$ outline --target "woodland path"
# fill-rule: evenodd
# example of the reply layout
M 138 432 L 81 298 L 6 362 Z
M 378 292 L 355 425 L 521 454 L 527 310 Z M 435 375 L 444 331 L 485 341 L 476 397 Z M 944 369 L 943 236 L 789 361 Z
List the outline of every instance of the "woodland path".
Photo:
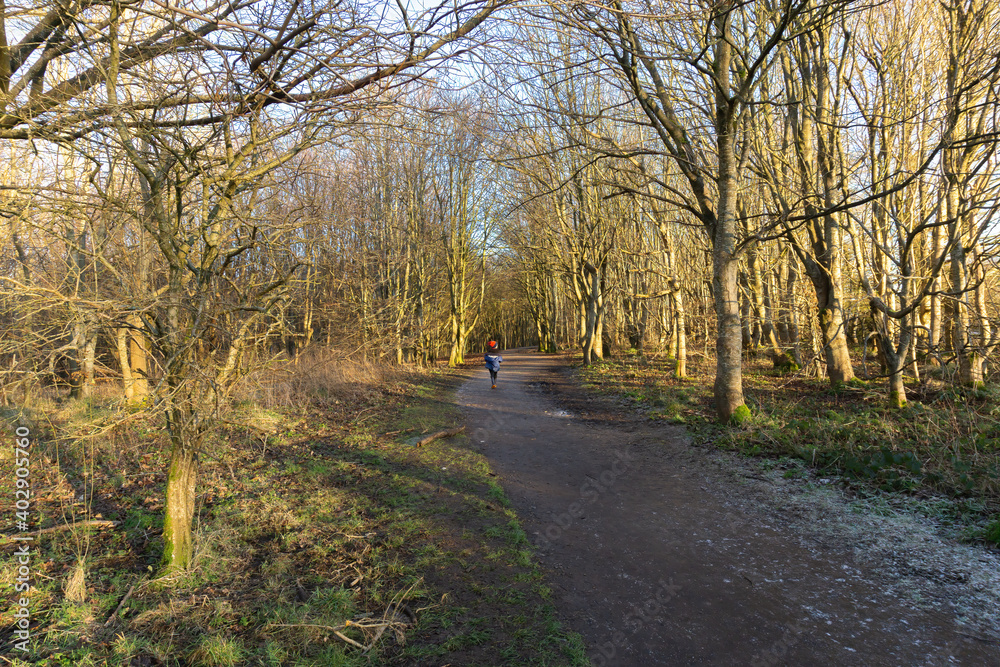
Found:
M 740 492 L 709 451 L 688 445 L 682 428 L 653 423 L 581 396 L 568 379 L 563 360 L 522 351 L 505 351 L 497 390 L 491 390 L 485 369 L 461 386 L 457 400 L 466 412 L 471 445 L 488 457 L 539 556 L 553 589 L 553 601 L 563 622 L 582 635 L 594 665 L 1000 665 L 1000 648 L 943 614 L 914 609 L 889 594 L 876 572 L 855 560 L 850 544 L 817 544 L 754 517 L 732 499 Z

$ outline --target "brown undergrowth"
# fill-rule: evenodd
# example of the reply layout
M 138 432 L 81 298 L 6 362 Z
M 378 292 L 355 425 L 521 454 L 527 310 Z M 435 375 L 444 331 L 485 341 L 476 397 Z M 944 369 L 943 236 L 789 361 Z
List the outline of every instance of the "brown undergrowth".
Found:
M 31 652 L 22 657 L 12 651 L 13 630 L 0 630 L 0 646 L 15 662 L 48 665 L 139 665 L 586 664 L 581 642 L 556 623 L 548 592 L 516 517 L 483 458 L 466 447 L 463 437 L 437 441 L 419 450 L 411 444 L 422 434 L 456 424 L 462 417 L 447 398 L 464 376 L 456 372 L 436 370 L 413 372 L 315 356 L 250 377 L 203 452 L 199 486 L 196 558 L 193 570 L 168 582 L 153 576 L 160 554 L 166 461 L 165 438 L 155 418 L 145 413 L 127 419 L 107 396 L 84 405 L 42 401 L 27 415 L 38 439 L 32 464 L 34 526 L 71 525 L 43 535 L 33 548 Z M 13 544 L 0 544 L 0 577 L 7 592 L 0 627 L 11 628 L 14 573 Z M 0 465 L 6 497 L 13 461 L 5 450 Z M 118 522 L 116 527 L 82 525 L 97 518 Z
M 904 493 L 927 502 L 927 511 L 947 522 L 956 522 L 966 540 L 996 542 L 1000 534 L 1000 398 L 1000 389 L 993 385 L 978 389 L 956 388 L 940 380 L 941 371 L 908 386 L 909 403 L 903 410 L 888 409 L 884 380 L 858 380 L 835 388 L 826 380 L 778 371 L 765 355 L 746 359 L 744 374 L 744 393 L 753 416 L 740 427 L 722 426 L 715 422 L 712 394 L 714 358 L 696 357 L 688 361 L 689 378 L 680 381 L 672 377 L 673 360 L 626 355 L 597 365 L 577 368 L 576 375 L 582 386 L 596 392 L 621 396 L 652 419 L 685 425 L 696 443 L 714 445 L 763 458 L 787 469 L 785 476 L 805 475 L 809 469 L 820 475 L 835 475 L 856 494 Z

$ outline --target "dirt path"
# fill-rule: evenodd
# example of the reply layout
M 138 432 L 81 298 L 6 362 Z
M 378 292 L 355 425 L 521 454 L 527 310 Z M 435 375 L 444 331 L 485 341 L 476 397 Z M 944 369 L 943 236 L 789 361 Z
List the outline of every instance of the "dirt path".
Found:
M 485 370 L 460 388 L 459 401 L 467 411 L 471 442 L 488 456 L 551 577 L 554 603 L 567 624 L 582 635 L 594 665 L 1000 665 L 1000 649 L 994 639 L 952 621 L 952 614 L 913 609 L 898 598 L 882 576 L 856 555 L 852 545 L 792 533 L 779 521 L 762 520 L 772 509 L 757 511 L 740 501 L 741 491 L 711 452 L 686 445 L 682 429 L 654 424 L 587 401 L 571 390 L 559 359 L 508 350 L 500 375 L 499 389 L 491 391 Z

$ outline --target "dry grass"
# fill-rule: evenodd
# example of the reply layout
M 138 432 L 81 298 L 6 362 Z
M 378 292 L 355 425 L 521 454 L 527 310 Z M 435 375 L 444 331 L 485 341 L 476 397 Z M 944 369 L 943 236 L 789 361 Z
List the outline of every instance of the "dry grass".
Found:
M 252 401 L 255 405 L 268 409 L 297 406 L 306 403 L 335 403 L 339 400 L 350 400 L 365 396 L 380 387 L 406 379 L 414 372 L 406 368 L 347 356 L 325 348 L 313 347 L 305 351 L 294 360 L 279 359 L 244 377 L 233 390 L 233 398 L 237 401 Z
M 39 440 L 31 471 L 40 488 L 32 506 L 39 526 L 103 519 L 121 522 L 113 529 L 67 529 L 38 542 L 32 605 L 37 620 L 30 659 L 37 664 L 150 665 L 367 665 L 395 659 L 401 663 L 493 664 L 498 650 L 505 652 L 504 664 L 584 664 L 582 644 L 556 625 L 541 574 L 525 555 L 523 532 L 495 499 L 503 496 L 481 458 L 457 440 L 417 449 L 408 442 L 423 432 L 452 427 L 460 417 L 446 397 L 461 379 L 457 374 L 395 368 L 315 350 L 294 361 L 278 360 L 242 380 L 221 420 L 202 442 L 195 559 L 191 571 L 168 579 L 150 579 L 162 549 L 163 496 L 170 446 L 157 408 L 129 409 L 116 395 L 89 401 L 68 401 L 55 389 L 27 415 Z M 16 572 L 10 558 L 0 558 L 0 581 L 12 585 Z M 11 480 L 12 457 L 0 454 L 0 474 Z M 10 410 L 2 414 L 12 423 L 28 411 Z M 512 586 L 523 595 L 506 599 Z
M 86 570 L 83 560 L 78 560 L 76 566 L 72 569 L 71 574 L 65 585 L 65 596 L 67 600 L 78 603 L 83 603 L 86 598 Z

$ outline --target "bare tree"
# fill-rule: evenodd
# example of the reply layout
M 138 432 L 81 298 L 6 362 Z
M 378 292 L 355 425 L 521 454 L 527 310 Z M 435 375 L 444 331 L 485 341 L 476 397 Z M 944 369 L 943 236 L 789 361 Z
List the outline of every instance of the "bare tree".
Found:
M 196 15 L 176 7 L 144 30 L 136 30 L 143 8 L 113 3 L 101 25 L 107 34 L 108 53 L 93 68 L 103 77 L 107 116 L 115 138 L 139 175 L 143 194 L 143 229 L 154 241 L 166 268 L 166 285 L 155 293 L 157 307 L 144 323 L 164 365 L 158 391 L 163 400 L 171 442 L 171 460 L 167 486 L 164 562 L 167 570 L 187 567 L 192 553 L 191 521 L 193 516 L 199 444 L 211 423 L 212 409 L 241 371 L 240 357 L 260 321 L 270 319 L 285 297 L 285 288 L 298 263 L 276 263 L 259 283 L 236 286 L 226 275 L 238 258 L 271 242 L 242 211 L 251 209 L 265 177 L 304 148 L 321 140 L 328 122 L 342 123 L 375 101 L 359 98 L 360 90 L 382 91 L 399 73 L 429 61 L 475 29 L 501 3 L 489 2 L 453 10 L 454 27 L 437 33 L 438 12 L 428 10 L 416 24 L 403 12 L 398 30 L 386 32 L 372 6 L 338 4 L 330 7 L 227 5 L 212 13 Z M 196 25 L 185 29 L 181 38 L 199 49 L 193 54 L 170 45 L 175 61 L 158 69 L 180 78 L 161 82 L 146 101 L 135 100 L 132 70 L 146 60 L 147 44 L 179 22 Z M 231 318 L 222 352 L 207 364 L 198 344 L 227 317 Z M 176 96 L 171 87 L 182 84 L 181 99 L 165 117 L 158 111 Z M 222 26 L 230 28 L 214 41 L 207 39 Z
M 603 47 L 594 53 L 604 65 L 618 74 L 660 140 L 663 151 L 672 158 L 690 189 L 680 197 L 681 205 L 703 224 L 713 244 L 713 288 L 717 321 L 717 363 L 715 387 L 716 409 L 720 420 L 743 419 L 748 413 L 743 401 L 741 345 L 742 338 L 738 293 L 738 265 L 741 246 L 737 205 L 741 154 L 740 138 L 744 130 L 745 113 L 764 74 L 771 68 L 793 29 L 801 30 L 828 15 L 838 5 L 829 2 L 819 7 L 809 0 L 785 0 L 773 8 L 732 2 L 704 3 L 694 7 L 665 3 L 632 11 L 616 0 L 607 6 L 578 3 L 568 8 L 557 7 L 566 24 L 594 36 Z M 694 134 L 694 127 L 711 127 L 709 138 Z M 707 138 L 714 142 L 714 151 L 707 152 Z M 695 119 L 694 113 L 704 113 L 705 121 Z

